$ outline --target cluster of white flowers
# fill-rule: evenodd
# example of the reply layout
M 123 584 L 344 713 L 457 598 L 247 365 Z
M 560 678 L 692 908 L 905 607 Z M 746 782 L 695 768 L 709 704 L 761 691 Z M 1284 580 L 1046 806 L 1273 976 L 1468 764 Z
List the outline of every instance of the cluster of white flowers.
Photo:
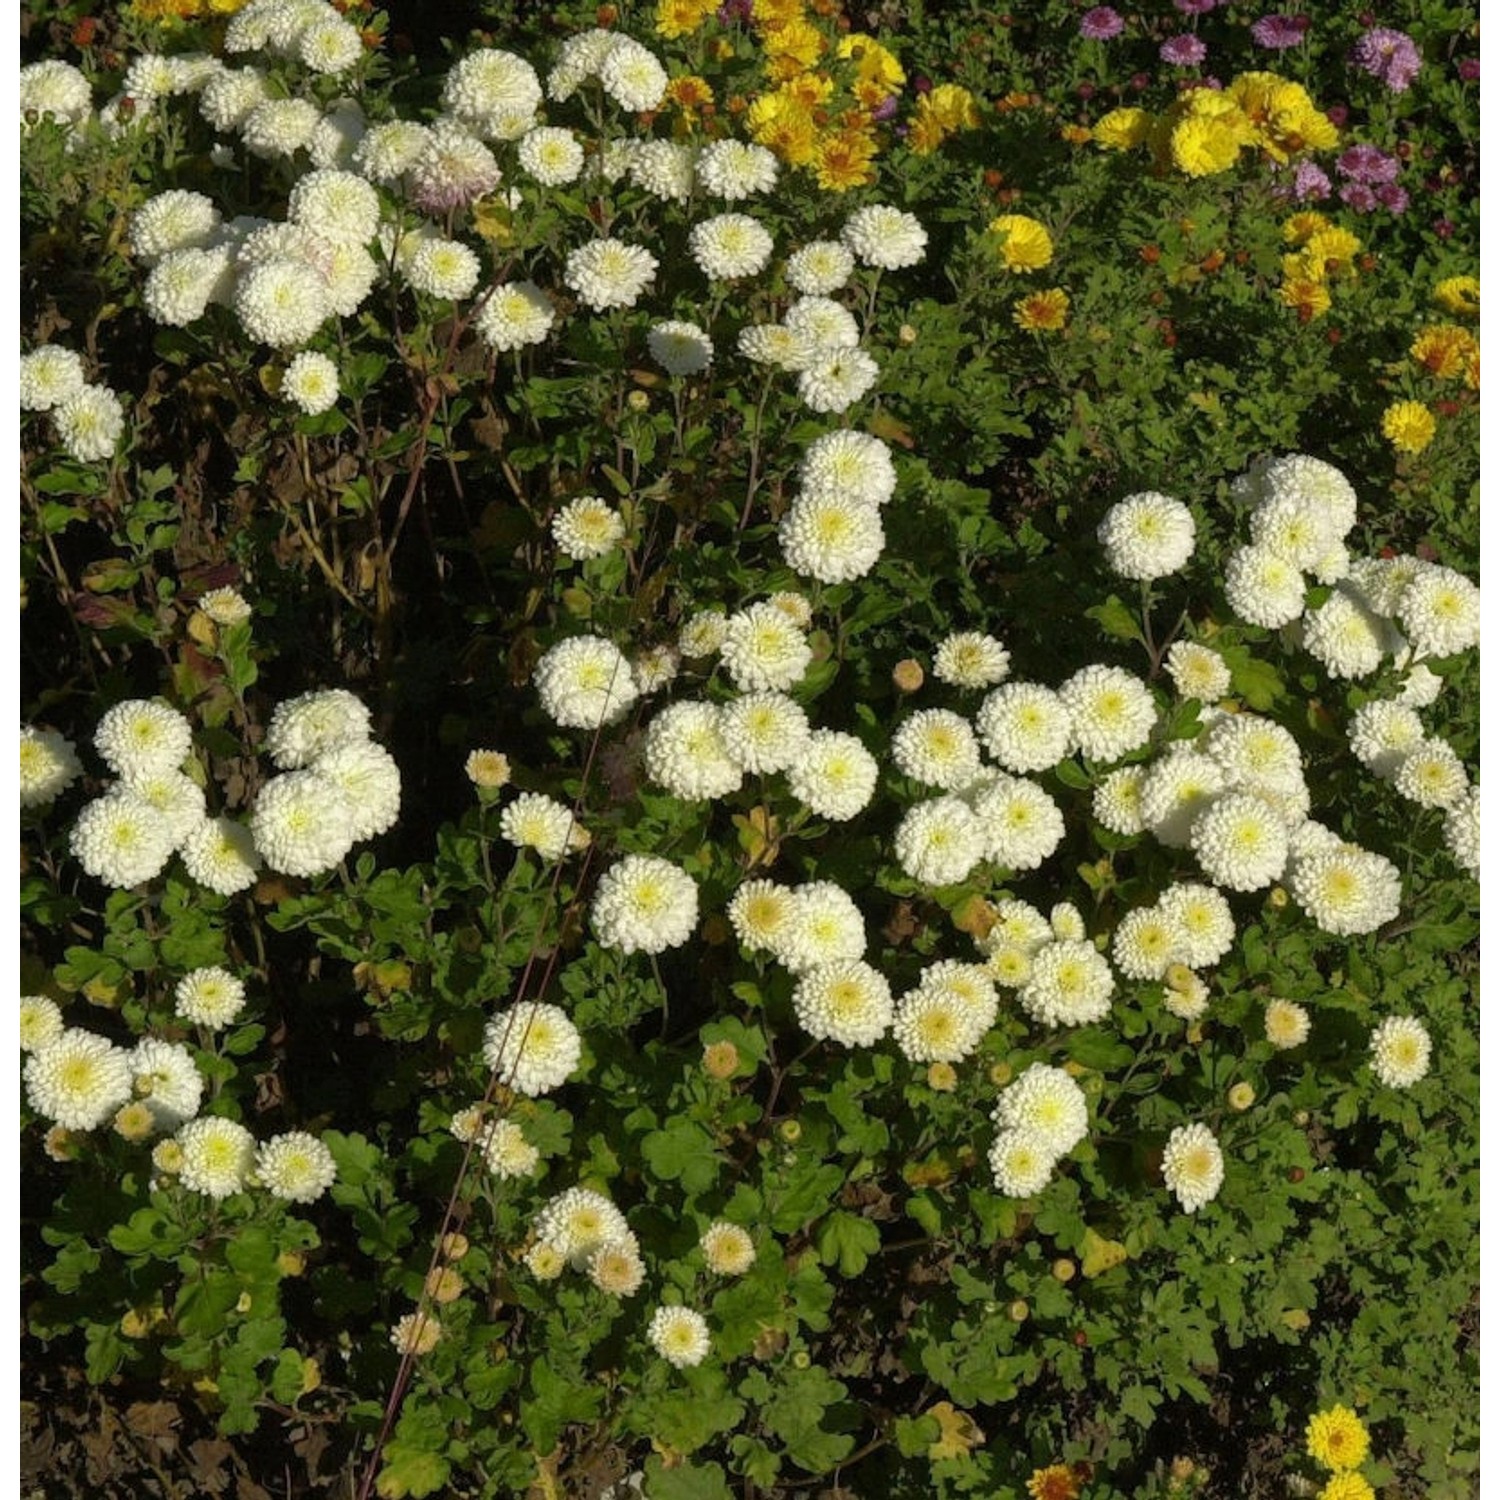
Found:
M 258 1144 L 248 1127 L 222 1116 L 202 1116 L 182 1125 L 170 1139 L 159 1143 L 153 1152 L 153 1162 L 159 1174 L 176 1177 L 187 1189 L 218 1200 L 258 1187 L 281 1201 L 302 1204 L 314 1202 L 324 1194 L 337 1178 L 337 1166 L 331 1150 L 317 1137 L 303 1130 L 284 1133 Z
M 313 74 L 339 77 L 353 70 L 365 51 L 359 31 L 325 0 L 252 0 L 230 19 L 223 42 L 226 54 L 264 52 L 275 58 L 298 61 Z
M 63 346 L 48 344 L 39 346 L 20 360 L 19 397 L 22 410 L 50 413 L 60 444 L 71 457 L 80 462 L 98 462 L 113 456 L 125 426 L 125 407 L 119 396 L 106 385 L 87 383 L 81 358 Z
M 992 1116 L 1000 1129 L 988 1156 L 997 1188 L 1008 1197 L 1032 1198 L 1046 1186 L 1058 1162 L 1087 1136 L 1088 1112 L 1083 1091 L 1065 1070 L 1037 1062 L 1001 1092 Z
M 849 582 L 868 573 L 884 550 L 885 537 L 878 511 L 893 496 L 898 481 L 889 448 L 879 439 L 851 428 L 825 434 L 811 443 L 799 467 L 800 490 L 780 522 L 779 538 L 783 555 L 794 571 L 826 583 Z M 804 298 L 804 303 L 825 299 Z
M 999 1009 L 995 981 L 983 965 L 941 959 L 925 967 L 916 986 L 897 1002 L 892 1023 L 893 1036 L 904 1055 L 915 1063 L 956 1063 L 972 1055 L 995 1020 Z
M 566 1266 L 587 1274 L 596 1286 L 615 1296 L 629 1296 L 639 1289 L 645 1275 L 638 1242 L 619 1209 L 605 1195 L 575 1186 L 551 1198 L 538 1212 L 532 1224 L 534 1239 L 525 1259 L 529 1269 L 542 1280 L 558 1276 Z

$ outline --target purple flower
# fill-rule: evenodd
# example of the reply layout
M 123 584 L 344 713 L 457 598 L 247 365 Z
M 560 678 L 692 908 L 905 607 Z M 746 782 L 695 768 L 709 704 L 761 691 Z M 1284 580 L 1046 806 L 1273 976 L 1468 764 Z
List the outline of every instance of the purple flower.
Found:
M 1400 172 L 1400 161 L 1369 144 L 1358 144 L 1348 148 L 1337 158 L 1336 167 L 1341 176 L 1350 180 L 1374 185 L 1393 182 Z
M 1403 187 L 1393 181 L 1382 185 L 1376 189 L 1376 196 L 1380 203 L 1393 214 L 1398 215 L 1404 213 L 1409 203 L 1409 195 Z
M 1103 41 L 1115 38 L 1123 32 L 1125 23 L 1119 13 L 1109 6 L 1097 6 L 1085 12 L 1080 20 L 1080 35 L 1086 39 Z
M 1349 106 L 1340 103 L 1336 103 L 1329 106 L 1324 112 L 1332 124 L 1338 129 L 1342 129 L 1347 122 L 1349 115 Z
M 749 21 L 752 13 L 752 0 L 723 0 L 716 14 L 718 25 L 727 26 L 736 21 Z
M 1300 45 L 1308 28 L 1308 18 L 1298 15 L 1269 15 L 1259 19 L 1251 26 L 1251 35 L 1256 44 L 1266 49 L 1280 51 Z
M 1194 66 L 1202 62 L 1207 55 L 1208 47 L 1197 37 L 1189 33 L 1171 37 L 1161 45 L 1159 54 L 1162 60 L 1172 66 Z
M 1350 61 L 1363 71 L 1379 79 L 1393 93 L 1404 93 L 1421 68 L 1421 54 L 1411 37 L 1397 29 L 1374 27 L 1366 32 L 1354 45 L 1350 53 Z
M 1322 200 L 1331 193 L 1331 183 L 1326 173 L 1314 163 L 1309 161 L 1298 162 L 1294 175 L 1292 192 L 1298 202 Z
M 895 95 L 891 95 L 880 101 L 871 112 L 871 118 L 875 121 L 884 121 L 894 116 L 898 110 L 898 100 Z
M 1174 0 L 1175 7 L 1181 14 L 1191 16 L 1206 14 L 1214 10 L 1221 0 Z
M 1480 59 L 1476 57 L 1459 59 L 1457 67 L 1458 75 L 1462 81 L 1478 81 L 1480 76 Z
M 1378 201 L 1373 189 L 1364 183 L 1351 182 L 1344 185 L 1339 192 L 1339 199 L 1357 213 L 1368 213 L 1374 210 Z

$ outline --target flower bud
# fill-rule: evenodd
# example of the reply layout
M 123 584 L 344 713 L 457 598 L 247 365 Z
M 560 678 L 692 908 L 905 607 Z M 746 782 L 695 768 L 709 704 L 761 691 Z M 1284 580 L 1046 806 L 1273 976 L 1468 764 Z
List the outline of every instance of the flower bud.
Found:
M 1030 1310 L 1027 1301 L 1023 1299 L 1016 1299 L 1010 1303 L 1007 1309 L 1008 1316 L 1013 1322 L 1022 1323 L 1029 1317 Z
M 1228 1091 L 1227 1100 L 1230 1109 L 1236 1112 L 1242 1112 L 1248 1109 L 1253 1103 L 1256 1097 L 1254 1088 L 1250 1083 L 1242 1081 L 1233 1085 Z
M 800 1139 L 802 1132 L 801 1124 L 796 1119 L 788 1119 L 783 1121 L 779 1127 L 779 1132 L 783 1140 L 791 1144 L 795 1143 Z
M 925 673 L 919 663 L 911 659 L 904 659 L 896 664 L 892 671 L 892 680 L 898 691 L 905 693 L 915 693 L 922 687 Z
M 740 1060 L 737 1048 L 733 1042 L 723 1040 L 706 1045 L 703 1051 L 702 1066 L 711 1078 L 722 1081 L 731 1078 L 738 1069 Z
M 935 1062 L 929 1066 L 927 1077 L 928 1086 L 937 1092 L 952 1092 L 957 1086 L 957 1073 L 949 1062 Z
M 1053 1261 L 1051 1272 L 1054 1278 L 1061 1283 L 1065 1284 L 1069 1282 L 1075 1277 L 1077 1268 L 1075 1262 L 1065 1256 Z

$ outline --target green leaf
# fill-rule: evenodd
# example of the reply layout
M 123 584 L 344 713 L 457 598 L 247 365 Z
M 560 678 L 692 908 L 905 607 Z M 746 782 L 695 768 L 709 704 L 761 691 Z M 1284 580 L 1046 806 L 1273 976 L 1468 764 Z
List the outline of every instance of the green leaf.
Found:
M 642 1155 L 653 1174 L 663 1181 L 680 1180 L 687 1191 L 694 1194 L 704 1191 L 715 1183 L 719 1174 L 720 1160 L 711 1137 L 703 1128 L 684 1118 L 678 1117 L 670 1121 L 666 1128 L 646 1135 L 641 1142 Z
M 652 1455 L 645 1465 L 644 1494 L 651 1500 L 733 1500 L 723 1469 L 717 1464 L 696 1465 L 687 1462 L 667 1469 L 658 1455 Z
M 843 1210 L 836 1210 L 819 1230 L 817 1242 L 820 1256 L 824 1264 L 836 1265 L 843 1276 L 852 1277 L 860 1274 L 880 1245 L 879 1228 L 869 1220 Z
M 1112 595 L 1102 604 L 1085 609 L 1084 614 L 1097 623 L 1104 634 L 1110 637 L 1145 643 L 1140 623 L 1134 610 L 1122 602 L 1117 596 Z
M 440 1492 L 447 1483 L 452 1468 L 447 1458 L 426 1448 L 412 1446 L 394 1439 L 385 1447 L 381 1471 L 376 1482 L 376 1491 L 382 1500 L 404 1500 L 407 1496 L 417 1499 Z

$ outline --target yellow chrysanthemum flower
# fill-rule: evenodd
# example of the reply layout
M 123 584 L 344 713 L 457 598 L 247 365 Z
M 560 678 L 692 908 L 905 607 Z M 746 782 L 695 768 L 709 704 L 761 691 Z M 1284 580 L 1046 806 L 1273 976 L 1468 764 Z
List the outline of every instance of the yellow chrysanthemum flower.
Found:
M 1342 1471 L 1335 1474 L 1319 1493 L 1318 1500 L 1375 1500 L 1375 1490 L 1364 1477 L 1354 1471 Z
M 1410 348 L 1410 356 L 1431 374 L 1439 378 L 1455 378 L 1464 374 L 1471 355 L 1477 352 L 1477 344 L 1468 330 L 1455 324 L 1439 324 L 1430 326 L 1420 331 Z
M 918 105 L 927 107 L 945 129 L 951 132 L 978 128 L 982 121 L 976 99 L 968 89 L 952 84 L 941 84 L 922 97 Z
M 783 90 L 762 96 L 752 104 L 747 116 L 747 125 L 752 139 L 772 151 L 782 160 L 793 166 L 809 166 L 817 156 L 818 131 L 809 109 L 789 98 Z
M 763 32 L 771 31 L 794 22 L 804 19 L 805 13 L 802 0 L 757 0 L 752 12 L 752 25 Z
M 873 182 L 875 175 L 873 163 L 878 144 L 873 137 L 858 131 L 846 130 L 824 138 L 818 146 L 813 163 L 819 185 L 828 191 L 841 192 Z
M 1070 1465 L 1054 1464 L 1034 1471 L 1027 1482 L 1027 1494 L 1034 1500 L 1077 1500 L 1081 1492 L 1081 1480 Z
M 1336 226 L 1329 226 L 1314 233 L 1305 243 L 1303 253 L 1310 262 L 1316 261 L 1320 264 L 1322 277 L 1337 276 L 1352 270 L 1354 258 L 1363 245 L 1358 236 L 1346 229 Z
M 1480 281 L 1472 276 L 1461 275 L 1444 279 L 1434 288 L 1434 300 L 1450 314 L 1478 317 L 1480 309 Z
M 1315 211 L 1302 211 L 1290 217 L 1283 226 L 1283 239 L 1289 243 L 1298 246 L 1304 245 L 1314 234 L 1330 225 L 1330 221 L 1323 215 Z
M 1239 143 L 1234 132 L 1213 119 L 1193 115 L 1179 122 L 1172 130 L 1170 138 L 1170 155 L 1175 166 L 1191 178 L 1221 173 L 1233 167 L 1238 157 Z
M 1023 215 L 1009 214 L 999 216 L 990 222 L 988 231 L 1000 237 L 999 255 L 1006 269 L 1015 273 L 1045 268 L 1053 259 L 1053 244 L 1047 229 L 1039 221 Z
M 1309 1422 L 1306 1433 L 1307 1452 L 1314 1461 L 1334 1471 L 1356 1469 L 1363 1463 L 1369 1452 L 1369 1435 L 1356 1413 L 1342 1405 L 1336 1405 L 1327 1411 L 1315 1413 Z
M 1070 305 L 1069 294 L 1063 288 L 1051 288 L 1032 293 L 1016 302 L 1013 311 L 1013 319 L 1018 327 L 1027 332 L 1049 332 L 1061 330 L 1067 324 Z
M 840 42 L 836 53 L 839 58 L 856 62 L 860 79 L 883 85 L 883 97 L 895 92 L 906 82 L 906 75 L 897 57 L 874 38 L 864 33 L 849 33 Z
M 1403 401 L 1392 404 L 1383 414 L 1381 424 L 1382 433 L 1399 453 L 1418 454 L 1427 447 L 1435 433 L 1437 424 L 1433 412 L 1421 402 Z
M 657 0 L 656 32 L 666 38 L 674 38 L 695 32 L 717 9 L 714 0 Z
M 763 40 L 767 59 L 767 72 L 776 80 L 785 81 L 811 69 L 822 55 L 826 44 L 822 32 L 804 20 L 798 19 L 765 33 Z
M 1096 122 L 1092 129 L 1093 142 L 1102 148 L 1113 150 L 1130 150 L 1144 144 L 1150 133 L 1153 123 L 1151 115 L 1143 109 L 1128 107 L 1111 111 Z
M 1331 295 L 1321 281 L 1300 277 L 1286 280 L 1278 290 L 1278 297 L 1282 304 L 1295 310 L 1303 323 L 1309 322 L 1326 313 L 1331 306 Z

